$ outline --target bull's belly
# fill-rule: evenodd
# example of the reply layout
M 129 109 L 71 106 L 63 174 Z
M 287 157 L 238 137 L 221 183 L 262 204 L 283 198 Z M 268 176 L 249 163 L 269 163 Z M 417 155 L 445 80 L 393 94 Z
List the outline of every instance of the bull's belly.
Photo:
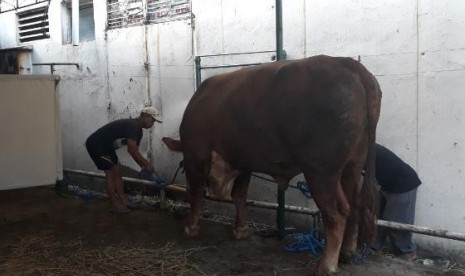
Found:
M 240 172 L 237 170 L 233 169 L 229 163 L 225 161 L 223 157 L 216 151 L 212 151 L 211 156 L 211 164 L 209 174 L 209 181 L 207 189 L 207 193 L 219 197 L 226 198 L 231 196 L 231 192 L 236 178 Z
M 207 189 L 207 194 L 223 198 L 229 198 L 231 195 L 235 180 L 239 175 L 241 171 L 232 167 L 217 151 L 211 151 L 211 162 L 209 174 L 209 181 Z M 287 162 L 273 162 L 271 163 L 262 161 L 260 162 L 253 162 L 252 160 L 244 161 L 240 164 L 247 169 L 247 171 L 252 172 L 263 173 L 271 176 L 281 189 L 286 189 L 289 181 L 295 176 L 302 172 L 293 163 Z

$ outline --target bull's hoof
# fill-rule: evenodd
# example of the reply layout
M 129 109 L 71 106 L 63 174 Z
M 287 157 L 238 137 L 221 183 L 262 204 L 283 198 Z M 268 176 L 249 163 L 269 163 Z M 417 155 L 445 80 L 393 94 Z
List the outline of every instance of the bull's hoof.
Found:
M 186 226 L 184 229 L 184 233 L 185 237 L 189 238 L 193 238 L 198 236 L 200 231 L 200 227 L 198 226 Z
M 330 269 L 332 270 L 319 268 L 318 269 L 314 271 L 313 275 L 316 276 L 321 276 L 336 275 L 338 274 L 338 270 L 336 269 Z
M 360 254 L 356 253 L 352 254 L 346 254 L 342 253 L 339 258 L 339 262 L 341 263 L 355 265 L 359 265 L 363 264 L 364 260 L 364 257 Z
M 233 230 L 233 235 L 236 240 L 240 240 L 245 239 L 251 236 L 252 232 L 250 231 L 248 226 L 244 226 L 246 227 L 240 227 Z

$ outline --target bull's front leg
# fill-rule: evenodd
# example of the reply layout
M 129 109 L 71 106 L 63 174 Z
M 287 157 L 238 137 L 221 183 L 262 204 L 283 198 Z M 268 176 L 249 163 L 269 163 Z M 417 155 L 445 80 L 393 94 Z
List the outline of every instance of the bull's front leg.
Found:
M 236 220 L 234 229 L 233 234 L 235 239 L 244 239 L 250 236 L 251 234 L 248 226 L 246 214 L 246 204 L 248 188 L 251 176 L 251 173 L 241 173 L 235 180 L 231 195 L 236 208 Z

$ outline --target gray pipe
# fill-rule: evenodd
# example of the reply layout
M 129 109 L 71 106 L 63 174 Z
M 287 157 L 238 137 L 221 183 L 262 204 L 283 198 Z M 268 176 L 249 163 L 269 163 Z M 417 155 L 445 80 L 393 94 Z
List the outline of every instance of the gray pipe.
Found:
M 292 206 L 287 205 L 284 206 L 286 211 L 296 213 L 311 215 L 315 215 L 319 213 L 319 212 L 306 207 Z M 266 202 L 257 201 L 253 200 L 247 200 L 247 206 L 251 206 L 259 208 L 270 209 L 278 210 L 278 204 Z M 64 169 L 64 173 L 69 173 L 82 175 L 100 178 L 105 178 L 105 174 L 80 170 L 72 169 Z M 166 186 L 166 190 L 171 192 L 180 193 L 187 193 L 186 187 L 181 186 L 174 184 Z M 123 177 L 124 181 L 149 185 L 153 185 L 153 182 L 146 180 L 128 177 Z M 209 195 L 206 195 L 206 199 L 218 202 L 233 203 L 232 198 L 222 198 Z

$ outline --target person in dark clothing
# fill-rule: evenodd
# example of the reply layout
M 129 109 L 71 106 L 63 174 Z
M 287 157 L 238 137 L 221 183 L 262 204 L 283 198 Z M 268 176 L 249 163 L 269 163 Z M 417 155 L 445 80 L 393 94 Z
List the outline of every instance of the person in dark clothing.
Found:
M 381 145 L 376 144 L 376 177 L 381 189 L 380 219 L 413 225 L 415 216 L 415 208 L 417 189 L 421 182 L 415 170 L 391 151 Z M 377 239 L 371 246 L 373 250 L 379 250 L 383 248 L 386 242 L 387 238 L 389 238 L 397 256 L 406 260 L 414 260 L 417 258 L 415 245 L 412 241 L 412 232 L 404 231 L 379 227 Z
M 159 116 L 159 112 L 153 107 L 146 107 L 142 109 L 139 117 L 134 119 L 122 119 L 111 122 L 98 129 L 87 138 L 86 143 L 86 147 L 88 152 L 98 169 L 105 171 L 106 189 L 112 206 L 111 211 L 114 213 L 125 213 L 129 212 L 127 207 L 128 201 L 123 189 L 122 170 L 117 157 L 115 149 L 127 144 L 127 149 L 130 155 L 141 168 L 148 172 L 154 172 L 154 169 L 150 161 L 143 157 L 139 150 L 139 146 L 143 133 L 142 128 L 148 129 L 152 127 L 155 121 L 161 123 Z

